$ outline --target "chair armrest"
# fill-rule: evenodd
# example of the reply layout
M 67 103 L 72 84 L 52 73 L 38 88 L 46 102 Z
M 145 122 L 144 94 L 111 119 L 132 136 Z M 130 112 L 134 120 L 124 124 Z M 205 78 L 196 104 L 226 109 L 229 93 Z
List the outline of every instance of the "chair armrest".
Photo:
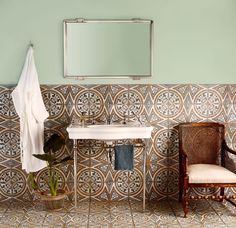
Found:
M 232 154 L 236 155 L 236 151 L 235 151 L 228 147 L 228 146 L 224 140 L 223 142 L 223 149 L 231 153 Z

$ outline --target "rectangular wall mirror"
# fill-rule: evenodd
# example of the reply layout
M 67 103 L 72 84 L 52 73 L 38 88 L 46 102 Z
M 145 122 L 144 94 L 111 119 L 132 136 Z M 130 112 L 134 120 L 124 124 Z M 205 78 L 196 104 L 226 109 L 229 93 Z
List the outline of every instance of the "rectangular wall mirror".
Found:
M 152 20 L 133 19 L 129 20 L 97 20 L 75 19 L 67 19 L 63 21 L 64 29 L 64 77 L 69 77 L 81 79 L 88 78 L 130 78 L 137 79 L 143 77 L 152 77 L 153 40 L 152 36 L 153 24 Z

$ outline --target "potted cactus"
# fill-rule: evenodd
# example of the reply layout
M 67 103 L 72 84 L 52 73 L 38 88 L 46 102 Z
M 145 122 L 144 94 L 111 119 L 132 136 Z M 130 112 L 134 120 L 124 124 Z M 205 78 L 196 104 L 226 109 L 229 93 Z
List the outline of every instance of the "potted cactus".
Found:
M 37 193 L 38 193 L 42 201 L 44 201 L 46 208 L 52 210 L 61 209 L 64 205 L 64 200 L 67 194 L 64 189 L 58 189 L 58 175 L 56 172 L 56 167 L 70 160 L 74 160 L 69 156 L 66 156 L 66 157 L 62 159 L 58 159 L 56 156 L 56 151 L 60 150 L 63 145 L 65 145 L 65 139 L 60 136 L 56 134 L 54 134 L 45 142 L 44 147 L 44 154 L 34 154 L 35 157 L 41 160 L 43 160 L 47 162 L 47 166 L 48 174 L 46 181 L 49 190 L 45 191 L 40 191 L 34 175 L 34 173 L 30 173 L 29 178 L 29 182 L 31 186 L 35 191 Z

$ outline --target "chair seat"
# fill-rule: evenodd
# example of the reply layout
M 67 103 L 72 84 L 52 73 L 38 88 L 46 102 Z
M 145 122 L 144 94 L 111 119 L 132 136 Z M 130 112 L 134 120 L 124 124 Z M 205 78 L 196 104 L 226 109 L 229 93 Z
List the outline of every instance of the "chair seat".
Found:
M 192 164 L 194 165 L 189 165 L 188 169 L 189 173 L 189 183 L 236 183 L 236 174 L 223 167 L 218 165 L 208 164 Z

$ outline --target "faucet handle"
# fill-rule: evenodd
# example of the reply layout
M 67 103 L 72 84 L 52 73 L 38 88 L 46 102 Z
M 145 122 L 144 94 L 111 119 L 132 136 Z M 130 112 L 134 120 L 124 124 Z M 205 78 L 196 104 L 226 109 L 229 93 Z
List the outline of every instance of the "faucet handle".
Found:
M 85 127 L 85 116 L 86 112 L 81 112 L 80 123 L 81 121 L 81 126 L 84 127 Z

